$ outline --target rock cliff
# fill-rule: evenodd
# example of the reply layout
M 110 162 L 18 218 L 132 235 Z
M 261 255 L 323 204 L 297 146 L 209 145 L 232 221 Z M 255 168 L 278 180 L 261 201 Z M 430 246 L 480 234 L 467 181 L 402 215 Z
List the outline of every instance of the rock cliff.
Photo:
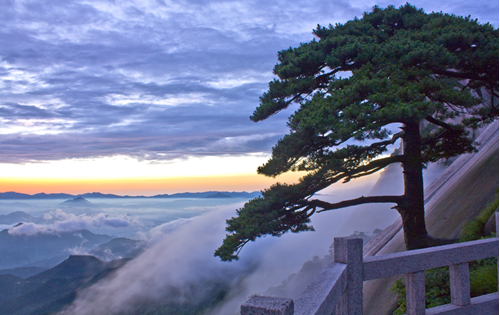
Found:
M 456 160 L 438 177 L 425 189 L 426 224 L 429 234 L 434 237 L 447 238 L 457 238 L 461 230 L 466 223 L 476 217 L 483 208 L 495 198 L 499 183 L 499 129 L 498 122 L 494 122 L 483 131 L 476 141 L 478 152 L 462 155 Z M 364 282 L 364 314 L 370 314 L 377 315 L 390 314 L 395 307 L 398 298 L 389 291 L 395 280 L 400 276 Z M 364 246 L 364 256 L 381 255 L 405 250 L 401 220 L 398 219 Z

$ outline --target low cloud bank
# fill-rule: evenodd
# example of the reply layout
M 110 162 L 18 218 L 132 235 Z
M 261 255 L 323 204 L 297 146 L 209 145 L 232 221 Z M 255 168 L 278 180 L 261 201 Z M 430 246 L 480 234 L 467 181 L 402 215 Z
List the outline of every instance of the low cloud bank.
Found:
M 86 229 L 107 227 L 114 228 L 125 228 L 133 226 L 139 226 L 142 224 L 136 219 L 123 215 L 113 216 L 102 213 L 87 215 L 89 214 L 83 214 L 77 215 L 72 213 L 68 213 L 60 209 L 44 214 L 40 223 L 36 223 L 30 222 L 15 226 L 9 229 L 8 232 L 11 235 L 35 235 L 40 233 L 45 234 L 55 234 L 58 232 L 64 232 Z
M 210 287 L 199 284 L 224 283 L 228 286 L 240 276 L 252 269 L 256 259 L 249 259 L 237 264 L 220 262 L 218 258 L 213 257 L 213 252 L 224 237 L 224 219 L 234 214 L 234 207 L 227 207 L 192 219 L 172 231 L 168 231 L 169 224 L 160 227 L 153 233 L 155 237 L 159 236 L 158 231 L 165 227 L 164 236 L 139 256 L 125 265 L 109 278 L 99 282 L 82 293 L 64 314 L 112 314 L 133 313 L 137 306 L 145 302 L 158 303 L 162 300 L 171 299 L 179 303 L 201 299 L 208 293 Z
M 183 218 L 161 224 L 151 229 L 146 233 L 139 233 L 142 239 L 146 239 L 149 244 L 155 244 L 162 240 L 164 236 L 191 222 L 192 222 L 193 218 Z
M 220 245 L 225 235 L 225 220 L 236 214 L 235 209 L 244 204 L 226 206 L 197 217 L 173 221 L 156 227 L 145 234 L 150 241 L 150 247 L 111 276 L 95 284 L 80 294 L 71 306 L 65 310 L 64 314 L 78 315 L 95 314 L 134 314 L 139 309 L 137 305 L 165 303 L 168 299 L 183 303 L 196 303 L 214 292 L 210 284 L 217 283 L 224 294 L 222 303 L 204 308 L 205 315 L 228 314 L 235 314 L 243 302 L 253 294 L 263 294 L 271 287 L 279 285 L 291 274 L 298 271 L 304 262 L 316 255 L 327 255 L 334 237 L 347 220 L 352 209 L 343 209 L 315 215 L 311 220 L 316 232 L 288 233 L 281 237 L 265 237 L 246 245 L 240 255 L 240 260 L 233 262 L 221 262 L 218 257 L 213 256 L 214 250 Z M 323 195 L 322 199 L 333 201 L 346 194 L 340 192 L 339 196 Z M 356 189 L 356 193 L 366 193 L 371 185 Z
M 300 270 L 303 264 L 317 254 L 320 258 L 327 255 L 334 237 L 351 235 L 355 230 L 371 233 L 381 223 L 373 219 L 373 214 L 383 213 L 390 217 L 398 214 L 388 206 L 384 209 L 364 209 L 349 208 L 315 214 L 311 220 L 316 232 L 288 233 L 281 237 L 264 237 L 246 245 L 240 255 L 240 261 L 222 262 L 212 255 L 225 236 L 226 219 L 236 215 L 235 209 L 241 207 L 242 203 L 219 207 L 196 217 L 179 219 L 159 225 L 140 235 L 147 244 L 147 249 L 113 274 L 81 292 L 71 306 L 64 310 L 64 314 L 80 315 L 93 314 L 144 314 L 144 307 L 165 307 L 165 302 L 181 305 L 198 305 L 205 315 L 235 314 L 243 302 L 253 294 L 267 294 L 269 288 L 278 286 L 292 274 Z M 140 223 L 128 216 L 97 214 L 77 214 L 56 210 L 45 215 L 46 224 L 27 223 L 10 229 L 9 233 L 29 234 L 76 230 L 84 228 L 108 226 L 115 228 L 125 227 Z M 374 185 L 378 175 L 369 180 L 357 182 L 353 185 L 339 185 L 321 192 L 320 199 L 332 202 L 376 193 Z M 378 180 L 387 193 L 397 193 L 401 172 L 396 168 L 393 175 L 390 171 Z M 301 284 L 289 292 L 301 292 L 308 284 L 295 280 Z M 85 254 L 85 248 L 81 246 L 70 249 L 75 254 Z
M 221 303 L 204 308 L 204 315 L 219 315 L 236 314 L 241 304 L 252 294 L 269 294 L 269 288 L 278 286 L 289 278 L 290 274 L 298 272 L 304 263 L 316 255 L 322 257 L 328 254 L 334 237 L 352 235 L 356 230 L 371 233 L 376 228 L 385 228 L 379 224 L 391 224 L 397 213 L 390 205 L 376 211 L 386 213 L 389 219 L 382 223 L 360 217 L 354 218 L 359 211 L 354 207 L 316 214 L 311 219 L 316 232 L 288 233 L 281 237 L 264 237 L 246 245 L 240 255 L 240 260 L 228 263 L 224 262 L 213 256 L 214 251 L 221 243 L 225 235 L 225 220 L 236 214 L 235 209 L 243 205 L 229 205 L 209 212 L 201 216 L 169 222 L 156 227 L 144 234 L 150 245 L 142 254 L 127 264 L 110 277 L 101 281 L 80 294 L 72 305 L 63 313 L 74 315 L 99 314 L 137 314 L 138 305 L 161 303 L 168 299 L 172 299 L 180 303 L 194 303 L 213 293 L 213 283 L 223 284 L 217 288 L 225 293 Z M 384 192 L 398 194 L 400 171 L 396 170 L 392 176 L 389 171 L 382 179 L 377 174 L 353 185 L 336 185 L 330 189 L 321 192 L 321 199 L 332 202 L 369 194 L 378 179 L 384 187 Z M 301 283 L 299 288 L 294 288 L 290 292 L 301 292 L 308 284 Z M 441 169 L 431 171 L 439 173 Z

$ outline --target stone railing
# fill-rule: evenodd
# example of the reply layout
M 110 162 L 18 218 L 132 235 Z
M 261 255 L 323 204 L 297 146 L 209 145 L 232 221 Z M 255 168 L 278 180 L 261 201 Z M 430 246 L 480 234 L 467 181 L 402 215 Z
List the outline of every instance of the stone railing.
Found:
M 295 300 L 284 298 L 254 296 L 241 306 L 241 315 L 352 315 L 363 314 L 363 281 L 377 279 L 405 273 L 406 286 L 407 314 L 411 315 L 464 314 L 479 314 L 483 315 L 498 314 L 499 304 L 499 297 L 498 292 L 470 298 L 469 261 L 498 256 L 499 238 L 493 238 L 416 250 L 363 258 L 362 240 L 358 238 L 347 238 L 334 238 L 334 262 L 325 268 L 306 289 L 299 298 Z M 451 304 L 425 309 L 425 270 L 449 265 L 450 279 Z

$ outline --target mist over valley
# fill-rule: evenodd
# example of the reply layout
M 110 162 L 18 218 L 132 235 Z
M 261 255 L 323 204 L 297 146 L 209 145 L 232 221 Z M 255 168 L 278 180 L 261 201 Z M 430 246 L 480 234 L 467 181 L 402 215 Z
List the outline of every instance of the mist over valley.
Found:
M 398 212 L 388 208 L 378 210 L 377 220 L 360 220 L 355 209 L 343 209 L 314 217 L 312 222 L 316 232 L 285 235 L 279 238 L 267 237 L 247 245 L 241 253 L 239 261 L 231 263 L 222 262 L 212 254 L 225 236 L 225 220 L 233 216 L 252 195 L 241 198 L 241 194 L 232 197 L 226 192 L 213 192 L 188 198 L 87 198 L 75 195 L 66 200 L 48 198 L 44 199 L 0 200 L 0 244 L 3 257 L 0 261 L 0 280 L 12 294 L 0 298 L 0 309 L 10 310 L 8 314 L 14 314 L 12 305 L 32 305 L 25 300 L 40 301 L 28 296 L 43 289 L 38 282 L 29 280 L 41 270 L 52 270 L 52 281 L 58 282 L 61 277 L 67 280 L 55 291 L 69 293 L 63 298 L 60 293 L 45 297 L 46 302 L 29 308 L 19 308 L 19 314 L 35 314 L 39 311 L 56 312 L 64 310 L 64 314 L 176 314 L 181 310 L 187 314 L 234 314 L 247 297 L 253 294 L 276 294 L 293 297 L 300 292 L 331 259 L 331 243 L 334 236 L 357 235 L 369 239 L 378 231 L 393 222 Z M 372 176 L 354 185 L 339 185 L 321 192 L 322 198 L 333 201 L 370 193 L 373 189 L 396 193 L 400 188 L 401 174 L 397 169 Z M 57 270 L 77 262 L 83 265 L 96 263 L 89 256 L 96 257 L 102 266 L 96 269 L 85 267 L 90 273 L 73 277 L 59 276 Z M 434 165 L 425 172 L 429 181 L 445 168 L 441 165 Z M 15 282 L 7 277 L 27 277 L 20 290 L 10 287 Z M 113 268 L 101 267 L 116 261 Z

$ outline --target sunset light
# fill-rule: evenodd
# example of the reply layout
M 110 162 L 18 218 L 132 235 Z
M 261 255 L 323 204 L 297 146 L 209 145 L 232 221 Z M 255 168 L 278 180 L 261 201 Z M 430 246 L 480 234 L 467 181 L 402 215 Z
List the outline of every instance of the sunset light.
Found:
M 249 155 L 240 157 L 212 157 L 192 158 L 176 161 L 139 161 L 124 156 L 90 159 L 71 159 L 59 161 L 19 164 L 0 164 L 0 191 L 13 191 L 33 194 L 38 192 L 53 193 L 63 192 L 72 193 L 83 193 L 95 191 L 124 195 L 147 195 L 214 190 L 241 191 L 252 191 L 264 189 L 276 180 L 255 173 L 257 168 L 266 161 L 266 156 Z M 294 182 L 302 173 L 292 173 L 282 176 L 278 180 L 285 182 Z
M 426 312 L 426 303 L 432 310 L 483 311 L 484 315 L 498 307 L 498 226 L 498 125 L 498 50 L 499 0 L 339 0 L 229 0 L 7 0 L 0 3 L 0 315 L 216 315 L 311 311 L 331 314 L 346 309 L 370 315 Z M 373 261 L 392 262 L 395 256 L 415 258 L 415 268 L 388 275 L 389 264 L 381 264 L 371 271 L 388 277 L 363 284 L 357 268 Z M 416 254 L 444 256 L 423 269 Z M 449 252 L 455 261 L 444 261 Z

